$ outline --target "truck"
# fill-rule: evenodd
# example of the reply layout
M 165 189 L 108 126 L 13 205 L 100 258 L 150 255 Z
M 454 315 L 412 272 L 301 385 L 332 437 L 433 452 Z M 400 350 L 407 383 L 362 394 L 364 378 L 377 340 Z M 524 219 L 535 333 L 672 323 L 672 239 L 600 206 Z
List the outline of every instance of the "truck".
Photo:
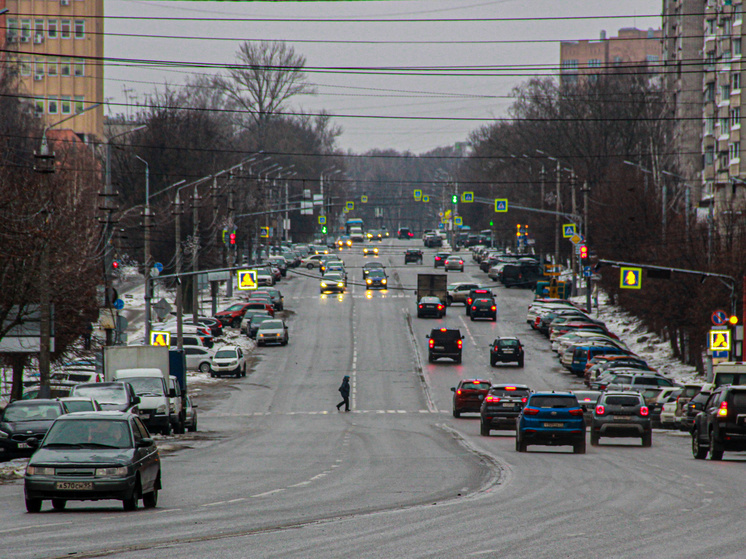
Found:
M 712 373 L 712 386 L 716 388 L 727 384 L 732 385 L 746 385 L 746 363 L 742 362 L 728 361 L 730 362 L 721 362 L 714 365 Z
M 352 241 L 352 242 L 359 243 L 365 241 L 365 236 L 362 228 L 357 226 L 349 227 L 349 235 Z
M 418 303 L 424 296 L 431 296 L 438 297 L 445 306 L 447 302 L 447 274 L 423 274 L 417 275 L 417 284 L 416 295 Z
M 104 348 L 104 379 L 109 382 L 120 381 L 130 382 L 141 401 L 139 407 L 140 417 L 150 430 L 168 435 L 173 431 L 180 433 L 184 433 L 185 411 L 184 399 L 187 393 L 184 353 L 158 346 L 141 345 L 137 346 L 108 346 Z M 179 388 L 171 385 L 174 379 Z

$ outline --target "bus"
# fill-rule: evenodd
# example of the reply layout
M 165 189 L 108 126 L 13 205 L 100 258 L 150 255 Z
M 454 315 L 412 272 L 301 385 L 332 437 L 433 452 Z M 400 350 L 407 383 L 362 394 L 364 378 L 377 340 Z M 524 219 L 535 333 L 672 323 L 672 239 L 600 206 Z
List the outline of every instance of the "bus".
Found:
M 345 234 L 349 236 L 351 233 L 351 228 L 356 227 L 354 228 L 359 228 L 361 232 L 365 230 L 364 228 L 364 224 L 363 220 L 358 218 L 359 219 L 347 219 L 345 227 Z

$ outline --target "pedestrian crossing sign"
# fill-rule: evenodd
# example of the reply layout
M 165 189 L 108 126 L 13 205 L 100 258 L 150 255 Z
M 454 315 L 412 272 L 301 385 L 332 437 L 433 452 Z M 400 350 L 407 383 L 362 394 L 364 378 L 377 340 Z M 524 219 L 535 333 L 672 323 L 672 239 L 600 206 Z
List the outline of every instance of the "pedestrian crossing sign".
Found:
M 569 238 L 573 237 L 576 233 L 576 225 L 574 224 L 563 224 L 563 237 L 565 238 Z
M 495 211 L 499 213 L 504 213 L 508 211 L 508 199 L 506 198 L 495 198 Z
M 367 203 L 368 201 L 368 197 L 366 195 L 362 195 L 361 198 L 361 202 L 363 203 Z
M 716 330 L 714 329 L 709 331 L 709 349 L 712 351 L 730 351 L 731 347 L 730 330 L 724 329 L 720 329 Z
M 170 341 L 171 333 L 166 331 L 150 331 L 150 345 L 155 346 L 170 347 Z
M 260 227 L 260 237 L 263 238 L 269 238 L 269 227 Z
M 347 201 L 346 204 L 346 208 L 349 212 L 349 210 L 354 210 L 354 202 L 352 201 Z
M 321 225 L 325 225 L 326 223 L 326 216 L 319 216 L 318 219 L 318 223 Z
M 422 202 L 425 203 L 429 203 L 429 195 L 423 195 L 422 198 Z
M 620 288 L 637 289 L 641 289 L 641 274 L 642 268 L 622 267 L 620 269 Z
M 422 190 L 416 189 L 414 191 L 414 200 L 416 201 L 420 201 L 422 197 Z
M 474 201 L 474 193 L 472 192 L 463 192 L 462 195 L 462 202 L 466 203 L 470 203 Z
M 464 225 L 463 224 L 463 220 L 461 216 L 458 216 L 454 217 L 454 224 L 458 226 Z
M 257 279 L 257 270 L 237 270 L 237 286 L 239 290 L 255 290 L 258 288 Z

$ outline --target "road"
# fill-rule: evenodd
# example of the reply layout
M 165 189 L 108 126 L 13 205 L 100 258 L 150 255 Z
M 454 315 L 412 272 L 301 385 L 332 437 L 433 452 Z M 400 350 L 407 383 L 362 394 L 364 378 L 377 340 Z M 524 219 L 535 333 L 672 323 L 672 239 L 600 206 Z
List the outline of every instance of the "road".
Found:
M 538 390 L 580 387 L 578 381 L 563 371 L 545 339 L 525 324 L 525 312 L 532 293 L 498 287 L 499 321 L 467 321 L 462 306 L 452 306 L 443 320 L 412 318 L 416 272 L 432 272 L 432 252 L 428 249 L 423 266 L 403 264 L 404 241 L 386 240 L 379 257 L 388 267 L 391 290 L 369 292 L 354 284 L 346 295 L 320 296 L 316 274 L 301 269 L 280 284 L 289 310 L 290 345 L 258 349 L 253 371 L 244 379 L 225 379 L 200 414 L 200 434 L 184 438 L 184 448 L 163 457 L 164 486 L 157 509 L 123 513 L 119 502 L 70 503 L 64 512 L 25 513 L 21 482 L 0 484 L 0 557 L 234 558 L 251 557 L 615 557 L 742 557 L 743 454 L 728 454 L 722 463 L 692 460 L 688 436 L 655 431 L 652 448 L 642 449 L 638 440 L 613 440 L 575 456 L 568 447 L 530 447 L 528 454 L 515 453 L 513 435 L 499 431 L 488 437 L 480 436 L 477 415 L 452 418 L 450 389 L 462 377 L 523 382 Z M 459 326 L 466 334 L 463 364 L 427 363 L 425 336 L 434 325 Z M 518 335 L 526 347 L 525 367 L 489 367 L 489 344 L 496 335 Z M 338 387 L 344 374 L 351 376 L 353 411 L 337 413 Z M 360 283 L 363 256 L 358 251 L 343 254 L 352 282 Z M 449 273 L 451 281 L 487 280 L 467 256 L 465 273 Z

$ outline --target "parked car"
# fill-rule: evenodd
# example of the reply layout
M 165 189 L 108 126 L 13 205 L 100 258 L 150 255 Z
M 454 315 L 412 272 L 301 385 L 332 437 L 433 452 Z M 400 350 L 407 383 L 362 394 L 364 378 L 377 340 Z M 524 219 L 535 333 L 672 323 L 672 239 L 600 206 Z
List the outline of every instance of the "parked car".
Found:
M 268 320 L 272 320 L 275 318 L 267 314 L 254 314 L 251 318 L 247 326 L 247 336 L 251 339 L 256 339 L 256 335 L 259 327 L 264 321 Z
M 746 385 L 725 385 L 717 388 L 712 392 L 700 412 L 696 415 L 692 431 L 692 452 L 695 459 L 704 459 L 709 454 L 711 460 L 721 460 L 725 451 L 730 451 L 740 452 L 746 450 Z
M 450 305 L 454 303 L 461 303 L 465 304 L 471 290 L 479 288 L 479 284 L 460 282 L 448 285 L 447 290 L 447 305 Z
M 127 382 L 103 382 L 99 383 L 80 384 L 74 387 L 71 394 L 72 397 L 87 397 L 95 400 L 103 411 L 112 410 L 125 412 L 138 413 L 138 406 L 140 402 L 140 398 L 135 392 L 131 384 Z
M 212 365 L 211 376 L 216 377 L 226 375 L 233 375 L 237 378 L 246 376 L 247 368 L 247 362 L 242 348 L 234 345 L 226 345 L 217 350 L 212 360 Z
M 193 402 L 192 398 L 190 396 L 186 396 L 185 401 L 185 427 L 188 432 L 196 432 L 198 429 L 198 421 L 197 404 Z
M 241 320 L 246 311 L 249 309 L 249 303 L 236 303 L 217 313 L 215 316 L 222 323 L 227 326 L 234 327 L 240 326 Z
M 680 430 L 691 432 L 694 426 L 696 417 L 700 411 L 702 411 L 711 394 L 711 390 L 703 389 L 688 402 L 685 406 L 684 411 L 680 419 Z
M 636 392 L 628 391 L 606 391 L 599 398 L 594 412 L 590 430 L 590 441 L 593 446 L 598 445 L 601 437 L 640 437 L 644 448 L 652 445 L 652 424 L 649 409 L 644 400 L 642 395 Z
M 63 510 L 69 500 L 90 500 L 113 499 L 121 500 L 126 511 L 136 510 L 140 498 L 146 508 L 156 507 L 161 483 L 160 458 L 156 444 L 139 418 L 133 414 L 118 412 L 85 412 L 58 417 L 42 441 L 36 436 L 30 444 L 38 448 L 29 461 L 24 478 L 25 503 L 28 513 L 41 511 L 43 500 L 51 500 L 54 510 Z
M 537 392 L 531 394 L 517 421 L 516 448 L 517 452 L 526 452 L 528 446 L 533 444 L 557 446 L 562 445 L 571 445 L 575 453 L 584 454 L 586 450 L 586 426 L 583 409 L 579 404 L 575 395 L 571 393 L 549 392 Z
M 60 398 L 58 399 L 63 404 L 66 413 L 72 413 L 84 411 L 102 411 L 102 409 L 98 402 L 92 398 L 88 397 L 72 396 Z
M 20 400 L 9 403 L 0 414 L 0 455 L 7 459 L 8 458 L 31 455 L 35 450 L 29 443 L 29 439 L 42 439 L 49 429 L 56 418 L 67 413 L 63 403 L 56 399 L 36 399 L 28 401 Z
M 514 431 L 516 427 L 516 421 L 521 411 L 528 400 L 531 390 L 528 386 L 521 384 L 493 384 L 490 388 L 480 407 L 480 435 L 489 436 L 492 429 L 506 429 Z
M 459 418 L 461 414 L 469 412 L 480 413 L 481 405 L 489 390 L 491 383 L 489 380 L 479 379 L 465 379 L 460 381 L 456 387 L 452 387 L 453 397 L 453 417 Z
M 271 344 L 287 345 L 289 342 L 289 331 L 287 326 L 283 320 L 279 319 L 263 321 L 259 326 L 256 337 L 257 345 L 260 346 Z
M 520 341 L 517 337 L 509 336 L 502 336 L 495 339 L 490 346 L 490 364 L 493 368 L 498 362 L 503 363 L 515 362 L 520 367 L 524 367 L 524 350 Z

